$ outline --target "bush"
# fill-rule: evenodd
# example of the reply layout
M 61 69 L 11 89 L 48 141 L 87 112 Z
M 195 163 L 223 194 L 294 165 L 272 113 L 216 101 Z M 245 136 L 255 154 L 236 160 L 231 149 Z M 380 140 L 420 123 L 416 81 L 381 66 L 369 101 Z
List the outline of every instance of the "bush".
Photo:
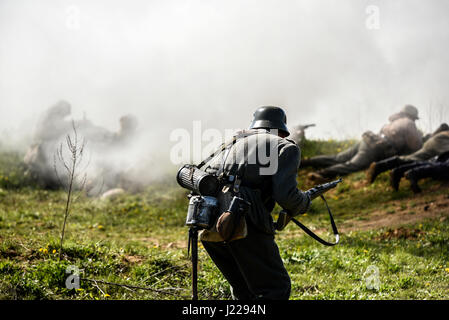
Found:
M 18 152 L 10 151 L 0 151 L 0 188 L 11 189 L 15 189 L 30 186 L 34 186 L 36 185 L 31 176 L 27 174 L 27 169 L 25 164 L 23 161 L 23 154 Z

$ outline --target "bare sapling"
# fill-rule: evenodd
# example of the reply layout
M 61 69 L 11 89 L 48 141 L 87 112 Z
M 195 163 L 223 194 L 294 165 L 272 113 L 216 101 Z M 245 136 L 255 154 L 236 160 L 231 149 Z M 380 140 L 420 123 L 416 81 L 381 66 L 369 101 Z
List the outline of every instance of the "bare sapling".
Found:
M 74 121 L 72 121 L 73 135 L 67 134 L 65 143 L 66 151 L 63 147 L 64 145 L 62 141 L 58 147 L 54 156 L 54 170 L 60 184 L 66 190 L 66 197 L 63 221 L 60 237 L 59 261 L 62 257 L 64 237 L 66 231 L 68 218 L 71 212 L 71 208 L 73 203 L 81 194 L 85 187 L 87 178 L 87 174 L 85 170 L 88 164 L 83 169 L 79 166 L 82 164 L 86 143 L 84 137 L 80 142 Z M 58 170 L 58 161 L 62 165 L 63 177 Z

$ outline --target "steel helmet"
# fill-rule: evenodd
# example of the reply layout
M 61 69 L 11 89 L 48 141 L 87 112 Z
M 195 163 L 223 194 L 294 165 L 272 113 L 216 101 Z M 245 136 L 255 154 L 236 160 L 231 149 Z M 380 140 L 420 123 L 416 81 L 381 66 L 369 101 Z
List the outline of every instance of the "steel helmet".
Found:
M 407 115 L 411 118 L 415 120 L 419 119 L 418 115 L 418 111 L 417 108 L 412 105 L 406 105 L 402 108 L 401 112 L 402 112 Z
M 276 129 L 284 132 L 287 136 L 290 134 L 286 125 L 287 123 L 286 114 L 281 108 L 272 106 L 264 106 L 260 107 L 255 111 L 253 120 L 250 125 L 249 129 Z

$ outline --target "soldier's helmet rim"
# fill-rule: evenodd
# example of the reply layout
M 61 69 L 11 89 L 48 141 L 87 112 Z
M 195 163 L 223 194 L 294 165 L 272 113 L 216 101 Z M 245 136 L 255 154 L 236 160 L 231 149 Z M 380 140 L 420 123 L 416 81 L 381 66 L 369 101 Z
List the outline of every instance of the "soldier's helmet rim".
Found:
M 250 125 L 249 129 L 276 129 L 286 134 L 286 136 L 291 135 L 286 125 L 287 123 L 287 118 L 285 113 L 283 109 L 279 107 L 273 106 L 261 106 L 255 111 L 253 115 L 254 117 Z

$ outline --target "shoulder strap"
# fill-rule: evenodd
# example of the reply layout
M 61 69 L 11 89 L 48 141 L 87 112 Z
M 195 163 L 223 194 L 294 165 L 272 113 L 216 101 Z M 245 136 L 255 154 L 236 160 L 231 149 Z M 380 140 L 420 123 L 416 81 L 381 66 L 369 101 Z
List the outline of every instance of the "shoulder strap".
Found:
M 216 156 L 228 148 L 230 149 L 230 147 L 236 143 L 238 139 L 248 137 L 255 134 L 262 133 L 266 133 L 264 132 L 260 132 L 254 131 L 256 132 L 250 132 L 246 131 L 246 132 L 241 133 L 234 136 L 233 137 L 229 142 L 225 143 L 224 143 L 213 153 L 199 164 L 196 166 L 198 169 L 202 167 Z
M 223 143 L 219 148 L 218 150 L 217 150 L 204 160 L 199 164 L 197 166 L 198 169 L 202 167 L 213 158 L 235 143 L 237 139 L 237 135 L 236 137 L 235 135 L 231 141 L 227 143 Z

